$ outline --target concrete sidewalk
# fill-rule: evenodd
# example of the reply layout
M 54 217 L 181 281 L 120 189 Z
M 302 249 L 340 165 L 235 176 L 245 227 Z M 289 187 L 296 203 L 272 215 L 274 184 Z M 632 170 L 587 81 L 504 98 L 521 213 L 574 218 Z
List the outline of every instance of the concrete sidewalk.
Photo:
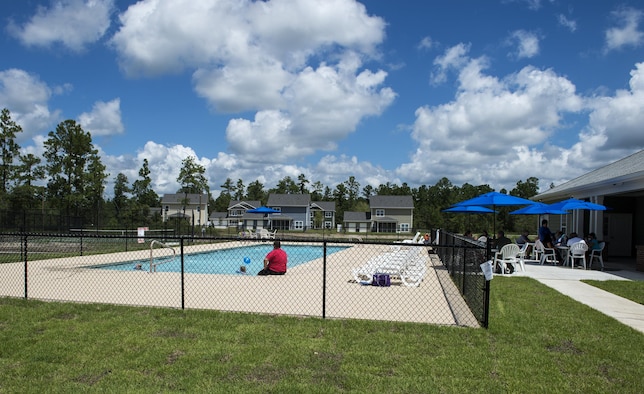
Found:
M 644 272 L 626 271 L 613 271 L 607 272 L 577 269 L 567 267 L 526 264 L 526 273 L 518 270 L 511 276 L 522 276 L 531 277 L 573 299 L 605 314 L 639 331 L 644 334 L 644 306 L 632 301 L 618 296 L 582 282 L 580 280 L 644 280 Z

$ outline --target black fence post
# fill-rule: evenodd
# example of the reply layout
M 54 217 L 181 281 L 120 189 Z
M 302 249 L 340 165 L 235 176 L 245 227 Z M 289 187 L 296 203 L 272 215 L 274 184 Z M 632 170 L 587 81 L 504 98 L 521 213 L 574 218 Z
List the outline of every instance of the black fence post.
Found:
M 185 274 L 184 265 L 184 239 L 182 236 L 180 239 L 180 247 L 181 275 L 181 310 L 185 309 L 185 277 L 184 272 Z
M 22 238 L 24 246 L 24 298 L 27 299 L 28 297 L 28 264 L 27 243 L 27 235 L 23 234 Z
M 322 298 L 322 318 L 325 319 L 326 315 L 326 288 L 327 288 L 326 284 L 327 262 L 327 244 L 326 240 L 324 241 L 323 242 L 323 280 L 322 287 L 323 285 Z
M 489 324 L 489 315 L 490 293 L 490 287 L 491 283 L 490 279 L 485 281 L 484 296 L 484 314 L 482 323 L 483 327 L 487 329 Z

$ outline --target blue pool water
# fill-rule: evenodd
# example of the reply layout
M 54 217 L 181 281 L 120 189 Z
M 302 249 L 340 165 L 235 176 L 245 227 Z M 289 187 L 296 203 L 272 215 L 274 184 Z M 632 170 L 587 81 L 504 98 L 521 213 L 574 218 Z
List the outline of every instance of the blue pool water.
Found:
M 224 249 L 200 253 L 184 254 L 184 269 L 186 273 L 227 274 L 239 274 L 240 266 L 245 266 L 248 275 L 254 275 L 263 268 L 263 260 L 266 254 L 272 250 L 272 244 L 256 245 Z M 288 254 L 288 269 L 301 264 L 323 257 L 323 248 L 319 246 L 291 245 L 282 245 L 282 249 Z M 143 271 L 149 271 L 150 259 L 144 259 L 119 264 L 98 266 L 93 268 L 113 270 L 132 271 L 137 264 L 141 264 Z M 181 266 L 180 256 L 178 253 L 176 258 L 172 261 L 157 265 L 156 272 L 181 272 Z M 346 246 L 327 246 L 327 255 L 346 249 Z M 155 259 L 155 264 L 164 260 Z

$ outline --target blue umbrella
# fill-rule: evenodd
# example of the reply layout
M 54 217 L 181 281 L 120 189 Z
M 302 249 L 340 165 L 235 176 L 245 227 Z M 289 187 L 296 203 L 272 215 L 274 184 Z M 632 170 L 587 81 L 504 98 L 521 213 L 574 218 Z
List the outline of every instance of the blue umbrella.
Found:
M 458 206 L 470 206 L 474 205 L 479 206 L 490 206 L 494 207 L 499 206 L 532 205 L 536 202 L 518 197 L 497 192 L 490 192 L 456 204 Z
M 593 203 L 577 199 L 571 198 L 566 200 L 551 204 L 550 205 L 551 208 L 559 209 L 564 210 L 594 210 L 596 211 L 601 210 L 605 210 L 608 208 L 603 205 Z
M 449 208 L 442 210 L 443 212 L 462 213 L 495 213 L 496 211 L 485 207 L 479 206 L 470 205 L 464 206 L 456 205 Z
M 256 208 L 246 211 L 249 213 L 259 213 L 266 214 L 273 213 L 277 213 L 282 212 L 265 206 L 261 206 L 261 207 Z
M 518 215 L 534 215 L 551 214 L 555 214 L 564 215 L 569 213 L 562 209 L 554 208 L 550 205 L 542 203 L 536 203 L 511 212 L 509 214 Z
M 533 201 L 493 191 L 494 192 L 489 192 L 465 201 L 455 204 L 458 206 L 491 206 L 494 211 L 497 206 L 531 205 L 536 202 Z M 496 215 L 494 215 L 493 231 L 496 235 L 495 224 Z

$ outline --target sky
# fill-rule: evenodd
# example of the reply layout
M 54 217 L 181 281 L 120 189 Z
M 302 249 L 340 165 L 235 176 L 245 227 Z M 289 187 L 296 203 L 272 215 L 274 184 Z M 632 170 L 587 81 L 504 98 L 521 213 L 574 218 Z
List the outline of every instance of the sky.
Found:
M 46 135 L 65 119 L 75 119 L 91 137 L 109 173 L 105 196 L 110 198 L 118 172 L 135 181 L 145 158 L 149 163 L 153 188 L 159 195 L 176 192 L 182 160 L 191 155 L 204 169 L 215 198 L 227 178 L 248 184 L 258 179 L 268 190 L 287 175 L 296 180 L 301 173 L 309 180 L 332 188 L 354 176 L 361 186 L 387 184 L 432 185 L 446 176 L 455 186 L 487 184 L 496 190 L 511 189 L 519 182 L 535 176 L 542 191 L 644 149 L 644 6 L 640 1 L 486 0 L 418 1 L 362 0 L 25 0 L 4 2 L 0 43 L 0 104 L 23 129 L 17 140 L 24 152 L 41 156 Z

